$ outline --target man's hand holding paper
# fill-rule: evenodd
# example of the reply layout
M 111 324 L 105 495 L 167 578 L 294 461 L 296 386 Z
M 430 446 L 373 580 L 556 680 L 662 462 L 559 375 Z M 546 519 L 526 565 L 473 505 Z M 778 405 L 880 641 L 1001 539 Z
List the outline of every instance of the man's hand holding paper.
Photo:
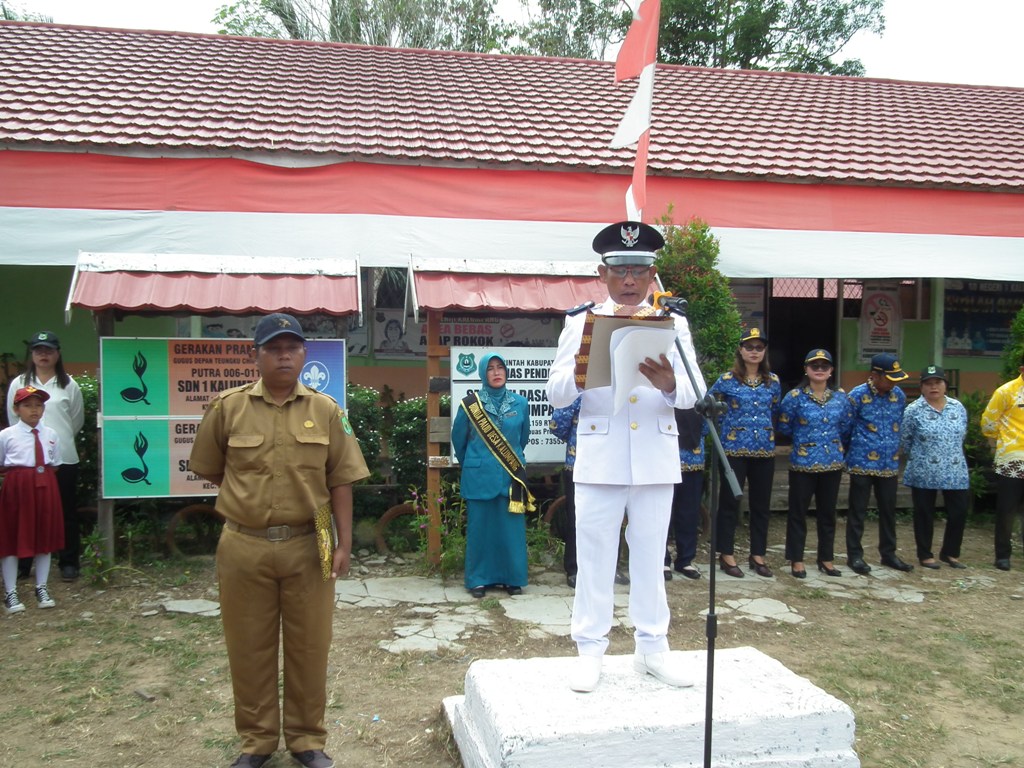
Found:
M 613 413 L 617 413 L 627 401 L 629 393 L 638 386 L 650 386 L 668 394 L 675 390 L 675 374 L 669 358 L 676 338 L 675 328 L 656 328 L 632 326 L 618 329 L 612 332 L 609 347 L 611 362 L 611 382 L 613 398 Z

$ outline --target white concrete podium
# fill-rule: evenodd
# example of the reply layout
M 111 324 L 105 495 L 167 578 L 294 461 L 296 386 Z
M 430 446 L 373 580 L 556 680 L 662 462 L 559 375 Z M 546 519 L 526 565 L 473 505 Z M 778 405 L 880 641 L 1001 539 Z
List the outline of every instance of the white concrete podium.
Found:
M 465 768 L 693 768 L 703 767 L 706 652 L 676 652 L 698 682 L 693 688 L 675 689 L 633 671 L 631 655 L 605 656 L 601 680 L 596 690 L 583 695 L 568 688 L 569 657 L 520 660 L 483 660 L 472 663 L 467 673 L 464 696 L 446 697 L 444 704 Z M 712 766 L 728 768 L 859 768 L 860 761 L 853 749 L 855 725 L 851 708 L 752 647 L 716 650 L 713 709 Z

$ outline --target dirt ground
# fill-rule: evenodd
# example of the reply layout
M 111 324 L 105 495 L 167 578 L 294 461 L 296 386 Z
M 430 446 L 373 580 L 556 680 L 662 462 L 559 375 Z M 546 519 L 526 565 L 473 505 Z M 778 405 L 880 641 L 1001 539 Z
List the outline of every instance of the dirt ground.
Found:
M 857 749 L 863 765 L 950 768 L 1024 765 L 1024 558 L 1017 556 L 1012 573 L 993 569 L 991 526 L 969 529 L 962 558 L 970 570 L 915 571 L 899 578 L 925 595 L 919 603 L 868 596 L 848 600 L 790 578 L 777 552 L 768 556 L 776 571 L 772 594 L 806 619 L 798 624 L 721 619 L 716 648 L 755 646 L 852 706 L 857 720 Z M 50 583 L 58 608 L 40 612 L 29 599 L 26 613 L 0 619 L 4 658 L 0 674 L 0 766 L 227 766 L 237 753 L 230 687 L 219 619 L 164 612 L 157 604 L 169 598 L 217 598 L 212 557 L 198 556 L 136 570 L 122 569 L 111 587 L 101 591 L 85 583 Z M 474 604 L 492 618 L 490 626 L 476 630 L 463 650 L 395 655 L 379 649 L 378 642 L 394 638 L 393 628 L 414 616 L 415 605 L 338 611 L 329 679 L 329 750 L 340 766 L 413 766 L 447 768 L 461 764 L 441 711 L 441 699 L 462 692 L 466 670 L 475 659 L 573 655 L 569 638 L 532 639 L 528 624 L 507 619 L 496 600 Z M 673 618 L 670 640 L 675 650 L 705 649 L 703 610 L 708 607 L 707 578 L 693 583 L 677 577 L 668 587 Z M 395 564 L 372 565 L 369 576 L 417 574 L 416 563 Z M 628 630 L 615 629 L 610 653 L 630 653 L 633 641 Z M 912 560 L 912 531 L 903 523 L 898 531 L 904 559 Z M 274 768 L 296 765 L 283 751 L 269 764 Z M 772 541 L 782 538 L 784 519 L 772 521 Z M 23 600 L 31 592 L 23 581 Z

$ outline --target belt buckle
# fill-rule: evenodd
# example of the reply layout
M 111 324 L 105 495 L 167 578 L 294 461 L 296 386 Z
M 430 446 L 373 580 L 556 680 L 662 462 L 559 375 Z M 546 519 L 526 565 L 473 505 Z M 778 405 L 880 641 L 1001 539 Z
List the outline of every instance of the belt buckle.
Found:
M 277 542 L 286 541 L 291 538 L 291 528 L 287 525 L 279 525 L 266 528 L 266 538 L 270 541 Z

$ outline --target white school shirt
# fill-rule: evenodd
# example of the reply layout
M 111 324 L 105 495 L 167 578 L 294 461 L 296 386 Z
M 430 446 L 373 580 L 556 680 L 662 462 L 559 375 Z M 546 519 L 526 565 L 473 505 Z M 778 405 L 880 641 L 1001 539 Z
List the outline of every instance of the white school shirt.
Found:
M 36 467 L 35 450 L 35 437 L 27 424 L 19 421 L 12 426 L 0 431 L 0 465 L 7 467 Z M 38 426 L 40 441 L 43 447 L 45 463 L 51 466 L 58 466 L 62 463 L 59 438 L 55 430 L 44 425 L 40 422 Z
M 49 395 L 41 423 L 56 431 L 65 464 L 79 464 L 79 457 L 76 446 L 75 437 L 84 424 L 84 407 L 81 391 L 77 383 L 69 376 L 68 386 L 62 389 L 55 374 L 47 383 L 40 383 L 37 378 L 32 384 L 35 388 L 45 391 Z M 14 394 L 25 385 L 25 375 L 21 374 L 12 381 L 9 389 L 7 401 L 8 423 L 14 425 L 19 421 L 13 407 Z

